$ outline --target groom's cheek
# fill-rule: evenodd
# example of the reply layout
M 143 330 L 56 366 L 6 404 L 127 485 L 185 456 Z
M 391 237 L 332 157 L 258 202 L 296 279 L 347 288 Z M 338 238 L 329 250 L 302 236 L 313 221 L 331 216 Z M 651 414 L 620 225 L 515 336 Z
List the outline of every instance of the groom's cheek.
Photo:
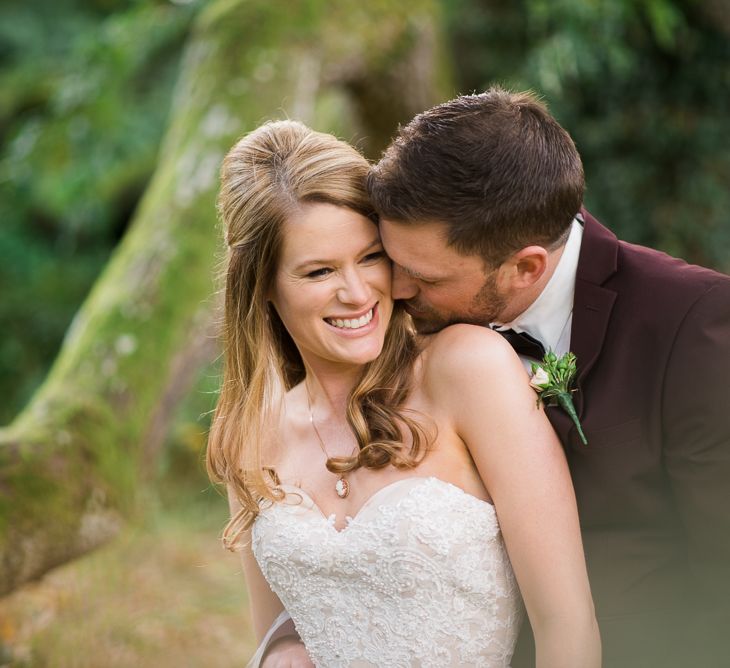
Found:
M 409 299 L 418 294 L 418 288 L 414 280 L 398 265 L 394 263 L 393 267 L 391 283 L 392 287 L 392 297 L 395 299 Z

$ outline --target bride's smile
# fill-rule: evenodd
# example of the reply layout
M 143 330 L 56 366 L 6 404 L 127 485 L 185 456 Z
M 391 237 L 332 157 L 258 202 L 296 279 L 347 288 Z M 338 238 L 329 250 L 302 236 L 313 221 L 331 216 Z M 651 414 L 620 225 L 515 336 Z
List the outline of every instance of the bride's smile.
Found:
M 373 328 L 364 329 L 373 322 L 377 302 L 363 314 L 351 314 L 339 316 L 333 316 L 325 318 L 325 322 L 339 330 L 350 330 L 354 333 L 361 334 Z

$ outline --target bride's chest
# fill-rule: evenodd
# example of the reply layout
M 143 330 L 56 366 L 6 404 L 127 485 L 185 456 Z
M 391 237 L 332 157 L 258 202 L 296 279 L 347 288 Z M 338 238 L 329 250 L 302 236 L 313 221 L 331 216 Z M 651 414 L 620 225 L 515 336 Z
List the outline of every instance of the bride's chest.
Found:
M 252 548 L 262 571 L 270 581 L 286 587 L 295 581 L 317 588 L 324 581 L 344 581 L 361 590 L 389 588 L 397 591 L 414 586 L 423 591 L 433 584 L 449 583 L 455 587 L 472 587 L 483 578 L 475 577 L 479 572 L 493 575 L 509 568 L 495 512 L 491 505 L 435 478 L 412 478 L 387 485 L 354 516 L 346 518 L 345 526 L 340 530 L 336 529 L 334 515 L 327 517 L 303 491 L 288 486 L 286 500 L 263 510 L 252 530 Z

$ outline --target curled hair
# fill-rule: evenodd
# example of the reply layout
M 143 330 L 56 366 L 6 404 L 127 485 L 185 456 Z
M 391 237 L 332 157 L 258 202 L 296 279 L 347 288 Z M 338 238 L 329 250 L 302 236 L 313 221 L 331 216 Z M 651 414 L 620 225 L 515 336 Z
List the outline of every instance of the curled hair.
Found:
M 283 498 L 275 471 L 264 468 L 261 445 L 277 441 L 281 403 L 286 392 L 305 378 L 305 368 L 298 350 L 268 298 L 278 266 L 284 224 L 304 203 L 321 202 L 349 208 L 376 222 L 376 215 L 364 186 L 369 164 L 354 148 L 332 136 L 316 132 L 296 121 L 279 121 L 263 125 L 240 140 L 227 155 L 222 165 L 218 209 L 224 228 L 227 252 L 224 270 L 224 317 L 223 321 L 224 365 L 222 386 L 209 437 L 206 466 L 212 480 L 226 484 L 242 507 L 231 519 L 224 532 L 224 543 L 231 548 L 256 517 L 262 502 L 275 502 Z M 424 454 L 425 437 L 418 423 L 401 408 L 410 388 L 413 364 L 418 352 L 408 314 L 396 305 L 386 333 L 382 353 L 365 367 L 348 400 L 347 419 L 360 447 L 354 457 L 329 459 L 326 466 L 333 472 L 351 471 L 359 467 L 381 468 L 389 464 L 402 468 L 415 466 Z
M 512 93 L 495 86 L 481 94 L 461 96 L 421 113 L 400 131 L 368 178 L 367 187 L 375 208 L 382 217 L 403 224 L 434 222 L 446 223 L 448 243 L 464 255 L 481 255 L 491 266 L 498 266 L 513 253 L 528 245 L 557 246 L 566 237 L 572 219 L 581 207 L 584 189 L 584 175 L 580 157 L 570 136 L 549 113 L 544 104 L 531 92 Z

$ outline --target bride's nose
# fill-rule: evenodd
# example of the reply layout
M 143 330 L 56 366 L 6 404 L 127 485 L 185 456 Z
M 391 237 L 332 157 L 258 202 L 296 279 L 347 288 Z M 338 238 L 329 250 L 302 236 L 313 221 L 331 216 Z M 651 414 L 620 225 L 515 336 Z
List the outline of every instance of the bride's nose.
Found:
M 344 274 L 342 283 L 338 290 L 337 295 L 340 302 L 355 305 L 366 305 L 370 299 L 372 294 L 370 285 L 363 274 L 357 269 L 352 269 Z

